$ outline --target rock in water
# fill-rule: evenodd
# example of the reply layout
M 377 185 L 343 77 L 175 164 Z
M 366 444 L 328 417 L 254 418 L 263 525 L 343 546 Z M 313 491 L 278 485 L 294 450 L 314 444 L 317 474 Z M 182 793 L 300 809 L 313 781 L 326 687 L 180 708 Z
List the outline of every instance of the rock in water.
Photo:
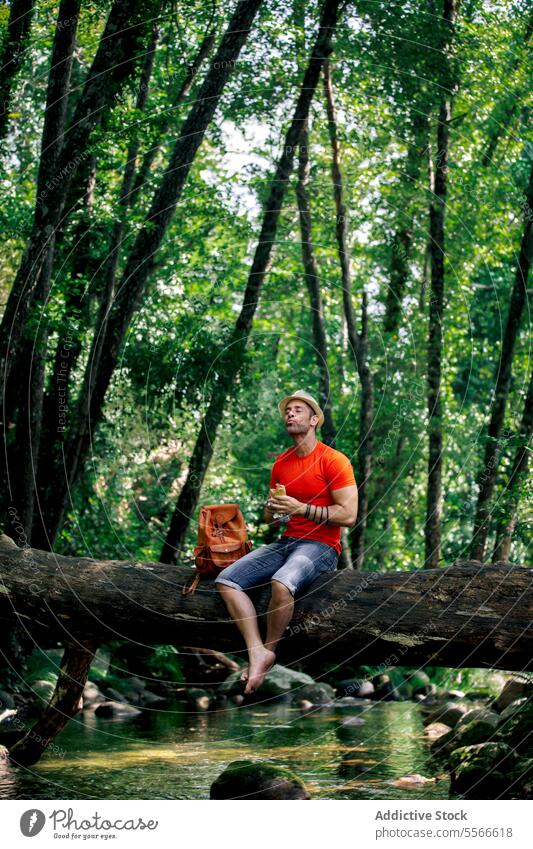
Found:
M 306 685 L 295 690 L 292 698 L 293 702 L 306 701 L 310 702 L 312 706 L 318 706 L 329 705 L 334 701 L 335 695 L 334 689 L 326 683 L 315 683 Z
M 515 679 L 509 679 L 505 684 L 501 692 L 493 705 L 498 712 L 502 712 L 514 702 L 526 696 L 531 696 L 533 693 L 533 684 L 529 682 Z
M 88 680 L 83 691 L 83 707 L 86 708 L 99 704 L 107 700 L 105 697 L 100 691 L 97 685 L 93 682 Z
M 494 714 L 496 720 L 492 719 L 489 711 L 486 718 L 473 719 L 472 721 L 458 724 L 446 734 L 439 737 L 431 744 L 431 749 L 434 754 L 439 753 L 450 754 L 453 750 L 486 742 L 493 741 L 496 735 L 496 731 L 497 715 Z
M 282 665 L 276 664 L 267 674 L 263 683 L 257 692 L 257 696 L 263 700 L 272 697 L 279 697 L 294 691 L 296 696 L 300 697 L 299 689 L 307 685 L 315 685 L 312 677 L 304 673 L 300 673 Z M 237 670 L 229 675 L 219 688 L 219 692 L 228 695 L 232 695 L 243 692 L 245 686 L 244 682 L 240 680 L 241 670 Z
M 232 762 L 212 784 L 210 790 L 210 798 L 214 800 L 250 799 L 255 800 L 309 800 L 310 796 L 300 778 L 290 770 L 270 763 L 243 760 Z
M 512 771 L 520 763 L 520 759 L 510 747 L 503 743 L 489 742 L 455 749 L 450 756 L 451 776 L 450 797 L 459 796 L 469 799 L 492 799 L 506 796 L 510 788 Z M 516 784 L 513 790 L 519 790 Z
M 372 697 L 375 691 L 374 685 L 368 679 L 346 679 L 338 683 L 336 693 L 339 698 L 347 697 L 362 698 L 368 698 Z
M 432 783 L 436 783 L 436 778 L 429 778 L 425 777 L 420 774 L 413 774 L 394 779 L 388 780 L 386 783 L 397 787 L 416 790 L 421 786 Z
M 455 726 L 461 718 L 469 709 L 466 705 L 457 704 L 452 702 L 447 702 L 434 708 L 424 720 L 424 724 L 428 725 L 436 722 L 443 723 L 451 728 Z
M 95 710 L 95 715 L 101 718 L 121 718 L 128 719 L 133 718 L 141 714 L 141 711 L 131 705 L 122 702 L 112 701 L 108 701 L 100 704 Z

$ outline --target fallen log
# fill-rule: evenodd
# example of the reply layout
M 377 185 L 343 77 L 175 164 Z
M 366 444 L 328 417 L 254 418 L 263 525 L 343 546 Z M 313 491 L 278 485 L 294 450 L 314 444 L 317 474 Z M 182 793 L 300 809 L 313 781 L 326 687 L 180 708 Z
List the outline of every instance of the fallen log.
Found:
M 321 577 L 296 603 L 295 614 L 282 646 L 284 658 L 300 660 L 318 651 L 323 659 L 356 664 L 426 664 L 457 667 L 490 667 L 511 670 L 533 669 L 533 570 L 506 563 L 482 564 L 477 561 L 461 561 L 449 567 L 434 570 L 382 573 L 345 570 Z M 122 639 L 163 644 L 209 646 L 218 650 L 243 653 L 243 644 L 212 582 L 201 583 L 193 596 L 182 596 L 182 587 L 190 582 L 191 568 L 163 564 L 70 557 L 18 546 L 8 537 L 0 534 L 0 618 L 15 616 L 31 635 L 45 634 L 71 644 Z M 255 592 L 254 599 L 260 617 L 265 613 L 269 597 L 268 586 Z
M 459 667 L 489 667 L 510 670 L 533 669 L 533 639 L 532 570 L 507 563 L 483 564 L 477 561 L 463 561 L 443 569 L 385 573 L 342 571 L 321 577 L 296 603 L 294 617 L 279 648 L 278 658 L 284 662 L 309 661 L 312 656 L 337 663 L 417 666 L 425 664 Z M 64 642 L 65 652 L 55 692 L 42 717 L 10 751 L 11 760 L 24 766 L 34 763 L 76 710 L 97 644 L 113 639 L 180 645 L 207 645 L 244 655 L 241 639 L 212 583 L 200 584 L 194 595 L 182 596 L 182 588 L 190 582 L 190 568 L 163 564 L 67 557 L 26 547 L 21 549 L 8 537 L 0 534 L 0 618 L 7 622 L 18 621 L 35 640 L 54 637 Z M 264 617 L 270 594 L 268 586 L 257 590 L 253 596 L 260 618 Z

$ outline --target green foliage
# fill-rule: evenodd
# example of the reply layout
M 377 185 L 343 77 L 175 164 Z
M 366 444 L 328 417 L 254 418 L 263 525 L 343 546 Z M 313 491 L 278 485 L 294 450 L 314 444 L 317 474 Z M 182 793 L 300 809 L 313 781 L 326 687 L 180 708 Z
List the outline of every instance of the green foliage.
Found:
M 158 558 L 215 380 L 240 308 L 275 165 L 315 35 L 320 3 L 289 4 L 268 0 L 263 5 L 190 172 L 183 195 L 165 237 L 140 307 L 135 313 L 106 400 L 105 417 L 92 436 L 92 453 L 61 532 L 58 548 L 74 554 L 88 548 L 93 556 Z M 365 569 L 418 569 L 423 561 L 427 474 L 426 356 L 429 289 L 428 245 L 428 153 L 434 154 L 437 114 L 446 64 L 441 49 L 441 5 L 359 2 L 344 10 L 331 60 L 348 215 L 354 309 L 360 330 L 363 289 L 368 296 L 369 362 L 375 380 L 374 469 L 370 482 Z M 487 423 L 523 224 L 523 193 L 532 157 L 525 34 L 530 13 L 524 3 L 471 0 L 460 5 L 447 84 L 453 91 L 446 215 L 446 266 L 443 381 L 443 561 L 464 556 L 470 540 Z M 48 320 L 47 380 L 50 386 L 54 353 L 77 303 L 81 317 L 75 333 L 81 352 L 73 370 L 71 415 L 97 326 L 110 233 L 119 218 L 118 196 L 130 141 L 139 139 L 139 161 L 152 147 L 158 147 L 152 166 L 128 213 L 118 262 L 121 271 L 167 165 L 172 148 L 205 72 L 205 62 L 187 99 L 176 107 L 174 100 L 206 31 L 213 26 L 218 40 L 228 21 L 229 9 L 196 2 L 165 7 L 145 113 L 137 110 L 138 72 L 89 141 L 96 172 L 90 202 L 68 211 L 57 239 L 52 294 L 29 317 L 26 336 L 33 340 L 41 321 Z M 278 230 L 272 266 L 264 282 L 245 359 L 224 412 L 200 498 L 201 502 L 239 500 L 253 535 L 261 538 L 260 516 L 273 456 L 289 446 L 275 405 L 286 392 L 301 386 L 318 393 L 318 375 L 292 175 Z M 337 446 L 357 465 L 361 387 L 344 328 L 328 129 L 323 94 L 319 86 L 311 109 L 310 146 L 313 238 L 320 276 Z M 31 227 L 48 70 L 57 7 L 41 3 L 15 96 L 17 113 L 0 160 L 2 252 L 0 286 L 4 303 Z M 529 368 L 528 327 L 525 319 L 517 335 L 498 492 L 503 490 L 512 459 Z M 105 23 L 108 3 L 83 3 L 69 109 L 71 115 Z M 410 232 L 407 279 L 398 330 L 387 336 L 382 325 L 399 233 Z M 512 559 L 522 562 L 529 534 L 525 508 L 520 506 Z M 483 150 L 494 133 L 501 133 L 491 163 L 482 165 Z M 196 538 L 196 512 L 191 519 L 185 554 L 189 558 Z M 520 485 L 521 506 L 528 500 L 529 486 Z

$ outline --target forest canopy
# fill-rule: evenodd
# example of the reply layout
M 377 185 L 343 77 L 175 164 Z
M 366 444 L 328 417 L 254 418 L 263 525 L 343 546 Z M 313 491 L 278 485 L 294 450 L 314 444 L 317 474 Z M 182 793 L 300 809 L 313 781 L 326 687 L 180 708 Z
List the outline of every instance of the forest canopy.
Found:
M 239 502 L 255 542 L 272 538 L 261 519 L 273 457 L 290 445 L 276 403 L 300 387 L 318 397 L 327 414 L 320 438 L 344 452 L 353 462 L 360 493 L 359 520 L 344 541 L 345 561 L 371 571 L 446 565 L 461 557 L 524 563 L 531 520 L 528 467 L 533 421 L 529 268 L 533 249 L 533 161 L 530 71 L 533 13 L 524 0 L 412 2 L 242 0 L 238 3 L 95 0 L 13 0 L 0 6 L 2 65 L 0 76 L 1 291 L 0 366 L 2 385 L 2 528 L 16 543 L 70 555 L 189 562 L 200 504 Z

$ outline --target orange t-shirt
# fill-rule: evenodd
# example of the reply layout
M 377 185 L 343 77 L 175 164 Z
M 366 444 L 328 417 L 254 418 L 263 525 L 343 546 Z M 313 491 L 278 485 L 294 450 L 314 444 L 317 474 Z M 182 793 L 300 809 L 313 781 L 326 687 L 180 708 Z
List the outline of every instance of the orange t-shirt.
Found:
M 302 502 L 328 507 L 334 503 L 331 494 L 333 490 L 355 485 L 355 477 L 350 460 L 342 453 L 318 441 L 315 447 L 306 457 L 299 457 L 292 447 L 277 457 L 272 468 L 270 483 L 272 489 L 279 483 L 286 487 L 286 494 Z M 302 516 L 292 516 L 282 536 L 320 541 L 332 546 L 340 553 L 341 549 L 340 540 L 341 528 L 329 525 L 320 525 Z

